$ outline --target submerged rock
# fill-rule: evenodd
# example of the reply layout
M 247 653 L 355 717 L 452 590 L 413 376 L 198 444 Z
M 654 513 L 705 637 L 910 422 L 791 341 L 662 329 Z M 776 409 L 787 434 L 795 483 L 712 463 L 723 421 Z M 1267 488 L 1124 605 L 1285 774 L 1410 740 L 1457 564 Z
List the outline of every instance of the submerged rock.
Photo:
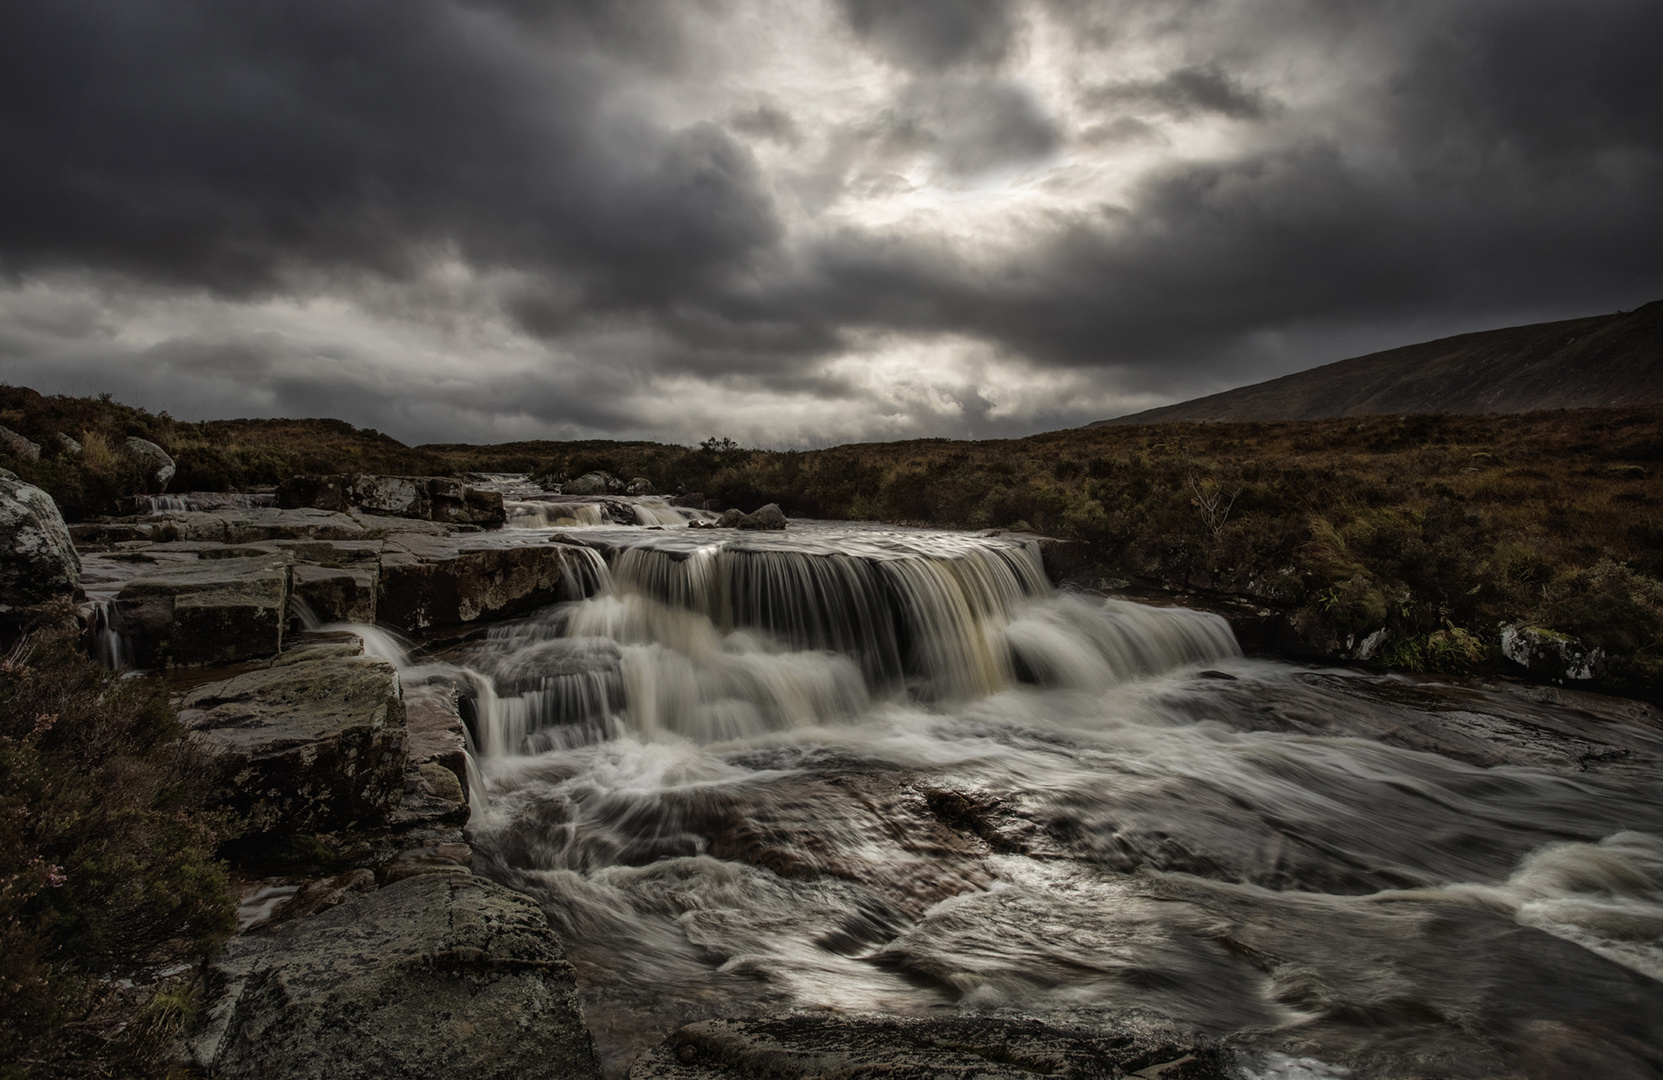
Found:
M 630 1080 L 716 1080 L 727 1077 L 785 1076 L 797 1080 L 844 1080 L 849 1077 L 881 1076 L 888 1080 L 935 1080 L 958 1077 L 981 1080 L 1031 1080 L 1035 1075 L 1064 1078 L 1148 1077 L 1163 1080 L 1223 1080 L 1232 1074 L 1222 1053 L 1196 1044 L 1185 1045 L 1130 1035 L 1070 1030 L 1030 1020 L 972 1017 L 933 1019 L 802 1014 L 759 1019 L 709 1021 L 685 1026 L 662 1045 L 642 1056 L 629 1071 Z
M 282 645 L 289 587 L 289 554 L 273 552 L 242 557 L 205 559 L 162 567 L 126 582 L 117 595 L 117 606 L 134 650 L 134 661 L 139 667 L 153 668 L 169 664 L 232 663 L 277 655 Z
M 62 596 L 77 596 L 80 591 L 81 564 L 56 503 L 44 490 L 24 482 L 8 470 L 0 469 L 0 605 L 27 606 Z
M 190 1064 L 210 1075 L 225 1078 L 329 1077 L 338 1080 L 401 1077 L 441 1080 L 538 1077 L 599 1078 L 599 1064 L 577 1000 L 574 974 L 540 909 L 529 899 L 463 871 L 415 876 L 339 904 L 328 911 L 229 941 L 209 973 L 204 1011 L 186 1035 Z
M 213 776 L 213 801 L 243 816 L 252 834 L 322 832 L 384 818 L 399 805 L 404 789 L 406 761 L 405 717 L 396 670 L 388 661 L 362 656 L 321 655 L 193 688 L 179 707 L 187 746 L 202 755 Z
M 165 491 L 168 483 L 176 473 L 176 464 L 169 454 L 158 444 L 139 437 L 128 437 L 123 445 L 122 452 L 130 459 L 143 463 L 152 469 L 151 477 L 158 491 Z

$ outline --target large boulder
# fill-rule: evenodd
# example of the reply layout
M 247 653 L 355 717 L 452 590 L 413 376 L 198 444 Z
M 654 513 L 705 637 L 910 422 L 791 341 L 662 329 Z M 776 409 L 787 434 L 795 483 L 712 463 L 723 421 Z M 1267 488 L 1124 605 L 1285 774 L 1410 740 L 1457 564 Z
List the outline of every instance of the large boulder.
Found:
M 566 574 L 566 548 L 557 544 L 515 544 L 491 542 L 487 537 L 474 543 L 459 539 L 405 535 L 389 541 L 382 560 L 377 606 L 377 620 L 409 633 L 523 613 L 562 599 L 561 587 Z
M 1533 675 L 1555 681 L 1588 681 L 1606 675 L 1610 660 L 1602 649 L 1589 647 L 1575 637 L 1546 628 L 1531 626 L 1504 626 L 1501 631 L 1502 653 L 1507 659 L 1524 668 Z
M 608 473 L 597 471 L 593 471 L 561 484 L 561 493 L 565 495 L 590 496 L 601 496 L 622 492 L 626 485 L 617 478 Z
M 130 459 L 145 465 L 150 471 L 152 483 L 158 491 L 165 491 L 168 483 L 176 473 L 176 464 L 169 454 L 158 444 L 139 437 L 128 437 L 122 447 L 123 454 Z
M 274 656 L 281 650 L 287 613 L 291 556 L 284 551 L 246 557 L 205 559 L 161 566 L 125 583 L 117 594 L 117 607 L 139 667 L 153 668 L 170 664 L 223 664 Z
M 506 517 L 501 493 L 471 488 L 452 478 L 433 477 L 386 476 L 369 474 L 299 475 L 283 482 L 276 491 L 279 505 L 286 508 L 313 508 L 342 512 L 356 508 L 374 515 L 418 519 L 453 524 L 501 525 Z
M 599 1080 L 601 1070 L 577 1000 L 574 974 L 540 909 L 531 900 L 471 874 L 460 871 L 412 877 L 346 901 L 326 912 L 228 941 L 208 974 L 203 1012 L 187 1033 L 189 1063 L 207 1075 L 223 1078 L 369 1080 L 396 1077 L 418 1080 L 518 1080 L 529 1077 Z
M 317 658 L 285 663 L 194 688 L 184 696 L 179 712 L 187 747 L 202 756 L 210 773 L 211 801 L 242 816 L 251 835 L 322 832 L 385 819 L 402 801 L 407 754 L 405 716 L 396 669 L 384 659 L 333 654 L 320 650 Z
M 887 1080 L 1030 1080 L 1037 1075 L 1063 1080 L 1105 1080 L 1112 1077 L 1139 1077 L 1164 1080 L 1225 1080 L 1236 1073 L 1218 1051 L 1196 1042 L 1180 1043 L 1103 1030 L 1074 1030 L 1025 1019 L 962 1017 L 934 1019 L 847 1016 L 815 1013 L 746 1020 L 716 1020 L 688 1025 L 639 1059 L 628 1073 L 630 1080 L 716 1080 L 761 1077 L 789 1077 L 793 1080 L 836 1080 L 881 1076 Z
M 738 522 L 737 527 L 741 529 L 762 530 L 775 530 L 787 528 L 787 519 L 778 504 L 770 503 L 747 515 Z
M 81 564 L 57 505 L 44 490 L 24 482 L 8 470 L 0 469 L 0 605 L 27 606 L 62 596 L 76 597 L 80 591 Z

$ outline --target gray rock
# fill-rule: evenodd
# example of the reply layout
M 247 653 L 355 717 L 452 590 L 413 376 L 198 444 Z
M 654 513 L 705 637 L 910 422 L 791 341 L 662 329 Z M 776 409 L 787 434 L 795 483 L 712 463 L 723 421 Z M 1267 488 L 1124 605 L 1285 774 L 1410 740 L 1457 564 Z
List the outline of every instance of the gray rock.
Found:
M 165 491 L 167 484 L 176 473 L 176 464 L 169 454 L 160 446 L 153 442 L 136 436 L 127 438 L 122 448 L 124 455 L 133 460 L 143 463 L 152 468 L 152 478 L 159 491 Z
M 0 448 L 22 459 L 34 461 L 39 459 L 41 450 L 40 446 L 22 435 L 4 426 L 0 426 Z
M 81 586 L 81 564 L 57 506 L 44 490 L 23 482 L 10 471 L 0 469 L 0 604 L 22 606 L 40 603 L 61 596 L 78 597 Z
M 380 567 L 329 567 L 305 564 L 295 565 L 292 575 L 292 592 L 321 623 L 339 622 L 373 624 L 376 618 L 376 604 Z
M 855 1077 L 881 1076 L 888 1080 L 1030 1080 L 1039 1074 L 1059 1080 L 1137 1077 L 1164 1080 L 1223 1080 L 1233 1074 L 1223 1054 L 1206 1046 L 1110 1032 L 1070 1030 L 1030 1020 L 974 1017 L 927 1019 L 833 1015 L 819 1013 L 746 1020 L 717 1020 L 689 1025 L 640 1058 L 629 1071 L 630 1080 L 716 1080 L 720 1078 L 789 1077 L 793 1080 L 850 1080 Z
M 134 661 L 139 667 L 154 668 L 169 664 L 205 664 L 230 663 L 272 656 L 281 651 L 289 585 L 288 553 L 252 557 L 203 560 L 159 567 L 125 583 L 117 596 L 117 607 L 134 650 Z
M 647 496 L 656 495 L 657 491 L 649 479 L 642 477 L 634 477 L 628 483 L 625 489 L 626 493 L 633 496 Z
M 457 689 L 446 683 L 431 683 L 405 689 L 408 757 L 413 767 L 431 766 L 447 771 L 453 779 L 448 783 L 437 777 L 428 777 L 430 786 L 448 793 L 465 803 L 469 800 L 466 748 L 467 738 L 465 723 L 460 713 Z
M 744 512 L 733 507 L 722 512 L 716 523 L 717 528 L 737 528 L 746 516 Z
M 737 527 L 741 529 L 760 530 L 777 530 L 787 528 L 787 519 L 778 504 L 771 503 L 763 506 L 753 513 L 745 516 L 738 522 Z
M 229 544 L 257 543 L 281 539 L 334 540 L 363 540 L 369 538 L 365 527 L 347 515 L 314 509 L 285 509 L 257 507 L 244 510 L 229 509 L 215 512 L 188 512 L 169 515 L 154 524 L 154 528 L 172 527 L 179 540 L 214 541 Z
M 408 633 L 526 612 L 561 599 L 560 587 L 565 575 L 565 548 L 556 544 L 508 544 L 410 536 L 391 539 L 383 556 L 377 606 L 378 620 Z
M 196 687 L 185 695 L 179 710 L 187 747 L 202 757 L 211 775 L 212 801 L 239 814 L 253 834 L 322 832 L 385 819 L 402 802 L 406 765 L 404 711 L 395 667 L 382 659 L 360 656 L 331 656 L 273 667 Z
M 226 1078 L 369 1080 L 397 1077 L 419 1080 L 520 1080 L 532 1077 L 599 1079 L 599 1065 L 576 998 L 574 975 L 542 912 L 529 899 L 467 873 L 419 875 L 352 899 L 313 917 L 283 923 L 267 932 L 236 937 L 224 946 L 207 979 L 204 1011 L 186 1035 L 190 1063 L 210 1076 Z
M 506 518 L 501 493 L 471 488 L 454 479 L 445 477 L 386 476 L 369 474 L 299 475 L 283 482 L 276 491 L 279 505 L 286 508 L 314 508 L 342 512 L 355 508 L 371 514 L 455 524 L 501 525 Z
M 83 451 L 82 443 L 67 433 L 59 432 L 56 437 L 63 450 L 72 455 L 80 455 Z
M 587 473 L 573 480 L 561 484 L 561 493 L 565 495 L 596 496 L 623 491 L 624 485 L 617 478 L 608 473 L 596 471 Z

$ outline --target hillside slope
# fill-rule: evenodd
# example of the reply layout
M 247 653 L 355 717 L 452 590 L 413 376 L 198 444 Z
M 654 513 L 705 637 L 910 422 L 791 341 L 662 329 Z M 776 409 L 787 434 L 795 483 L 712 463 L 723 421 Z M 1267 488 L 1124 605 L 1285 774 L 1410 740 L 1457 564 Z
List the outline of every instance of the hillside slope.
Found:
M 1195 421 L 1273 421 L 1321 419 L 1358 415 L 1447 413 L 1454 414 L 1511 413 L 1564 408 L 1633 406 L 1663 402 L 1663 301 L 1655 301 L 1631 312 L 1477 332 L 1356 357 L 1246 387 L 1096 423 L 1090 426 Z

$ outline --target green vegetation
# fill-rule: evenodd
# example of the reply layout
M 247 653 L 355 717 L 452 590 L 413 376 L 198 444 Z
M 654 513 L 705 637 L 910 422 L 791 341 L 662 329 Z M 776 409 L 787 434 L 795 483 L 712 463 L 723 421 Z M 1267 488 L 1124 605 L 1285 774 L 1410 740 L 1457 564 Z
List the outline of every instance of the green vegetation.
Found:
M 1524 622 L 1568 634 L 1615 657 L 1614 681 L 1655 687 L 1663 664 L 1663 408 L 1591 409 L 1509 415 L 1370 417 L 1303 422 L 1110 426 L 983 442 L 931 439 L 803 451 L 755 451 L 714 435 L 697 447 L 607 440 L 409 447 L 337 421 L 216 421 L 190 425 L 102 400 L 44 397 L 27 390 L 0 387 L 0 421 L 43 445 L 41 461 L 0 461 L 54 494 L 72 519 L 135 489 L 119 456 L 61 452 L 56 432 L 99 434 L 108 448 L 133 433 L 160 443 L 180 462 L 173 490 L 227 490 L 274 484 L 298 472 L 456 473 L 470 471 L 532 471 L 554 481 L 595 470 L 648 479 L 662 492 L 698 491 L 728 507 L 778 502 L 792 515 L 969 528 L 1033 530 L 1084 542 L 1095 579 L 1238 597 L 1286 615 L 1312 651 L 1339 653 L 1384 630 L 1373 654 L 1376 662 L 1409 670 L 1467 670 L 1494 658 L 1501 622 Z
M 165 1075 L 165 1049 L 190 1011 L 192 984 L 164 974 L 169 965 L 189 966 L 235 923 L 223 868 L 212 856 L 226 822 L 195 802 L 188 765 L 179 758 L 178 723 L 161 683 L 119 678 L 83 657 L 71 629 L 41 630 L 0 659 L 0 1077 Z

